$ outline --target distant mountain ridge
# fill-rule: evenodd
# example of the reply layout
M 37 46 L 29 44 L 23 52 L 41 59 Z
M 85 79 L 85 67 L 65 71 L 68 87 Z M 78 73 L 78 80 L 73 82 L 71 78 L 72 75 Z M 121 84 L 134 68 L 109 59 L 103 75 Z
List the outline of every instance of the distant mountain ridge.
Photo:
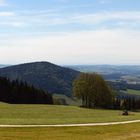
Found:
M 80 72 L 73 70 L 69 68 L 62 67 L 48 62 L 36 62 L 32 63 L 29 63 L 12 66 L 9 66 L 4 68 L 0 68 L 0 76 L 2 76 L 10 78 L 12 80 L 18 79 L 19 80 L 25 81 L 29 84 L 34 86 L 37 88 L 45 90 L 52 93 L 64 94 L 68 96 L 71 96 L 72 88 L 72 83 L 73 81 L 77 76 Z
M 9 66 L 7 65 L 0 64 L 0 68 L 3 68 Z
M 135 75 L 136 74 L 140 74 L 140 65 L 119 65 L 121 66 L 117 65 L 75 65 L 71 66 L 66 66 L 68 67 L 75 70 L 83 72 L 96 72 L 100 74 L 111 74 L 115 73 L 116 75 L 116 73 L 123 74 L 128 74 L 132 75 L 131 74 Z

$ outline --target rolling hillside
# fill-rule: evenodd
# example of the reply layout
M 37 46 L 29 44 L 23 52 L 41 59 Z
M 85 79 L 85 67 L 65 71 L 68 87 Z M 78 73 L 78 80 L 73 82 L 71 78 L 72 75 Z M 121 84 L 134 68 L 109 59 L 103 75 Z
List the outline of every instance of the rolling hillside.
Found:
M 19 80 L 25 81 L 29 84 L 34 86 L 37 88 L 49 91 L 49 92 L 54 93 L 64 94 L 68 96 L 71 96 L 72 84 L 73 81 L 79 73 L 78 71 L 72 70 L 68 68 L 61 67 L 48 62 L 35 62 L 33 63 L 29 63 L 12 66 L 7 67 L 5 68 L 1 68 L 0 71 L 0 75 L 6 77 L 10 78 L 12 80 L 18 79 Z

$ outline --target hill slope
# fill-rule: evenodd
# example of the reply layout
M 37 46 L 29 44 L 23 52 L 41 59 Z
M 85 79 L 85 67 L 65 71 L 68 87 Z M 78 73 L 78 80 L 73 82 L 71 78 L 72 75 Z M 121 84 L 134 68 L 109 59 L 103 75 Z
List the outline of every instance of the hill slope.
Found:
M 72 82 L 76 77 L 79 73 L 78 71 L 72 70 L 68 68 L 61 67 L 48 62 L 36 62 L 32 63 L 29 63 L 12 66 L 0 69 L 0 75 L 3 76 L 10 78 L 12 80 L 16 79 L 20 80 L 25 81 L 29 84 L 41 89 L 46 90 L 52 93 L 59 93 L 64 94 L 69 96 L 71 95 L 72 83 Z
M 4 65 L 0 64 L 0 68 L 3 68 L 7 66 L 8 65 Z

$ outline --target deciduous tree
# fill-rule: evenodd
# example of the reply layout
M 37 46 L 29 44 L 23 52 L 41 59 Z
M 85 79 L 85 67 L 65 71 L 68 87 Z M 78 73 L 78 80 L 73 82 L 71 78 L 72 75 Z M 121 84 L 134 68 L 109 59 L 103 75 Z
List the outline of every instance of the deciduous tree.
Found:
M 107 108 L 111 108 L 113 103 L 113 100 L 114 96 L 110 88 L 106 83 L 103 78 L 99 75 L 95 73 L 90 74 L 88 73 L 81 73 L 73 83 L 73 95 L 77 97 L 82 99 L 82 103 L 84 107 L 92 107 Z

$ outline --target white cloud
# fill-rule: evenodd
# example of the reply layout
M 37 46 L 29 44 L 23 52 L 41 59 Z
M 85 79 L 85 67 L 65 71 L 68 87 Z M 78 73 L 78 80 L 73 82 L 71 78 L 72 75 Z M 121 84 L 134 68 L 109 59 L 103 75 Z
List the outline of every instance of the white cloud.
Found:
M 25 27 L 27 25 L 25 23 L 18 21 L 16 21 L 11 23 L 8 25 L 15 27 Z
M 140 20 L 140 11 L 131 11 L 115 12 L 108 12 L 106 11 L 94 13 L 88 14 L 75 14 L 75 13 L 68 16 L 67 14 L 63 14 L 55 11 L 50 13 L 43 12 L 45 13 L 40 13 L 40 11 L 37 15 L 37 13 L 34 15 L 27 14 L 26 16 L 23 16 L 24 23 L 26 21 L 28 21 L 28 23 L 32 24 L 33 21 L 34 23 L 34 25 L 40 25 L 40 23 L 43 27 L 43 25 L 52 26 L 58 25 L 75 24 L 79 24 L 80 27 L 82 23 L 83 24 L 84 24 L 92 26 L 98 25 L 97 26 L 102 28 L 102 27 L 106 26 L 110 27 L 110 25 L 111 23 L 116 25 L 117 26 L 127 27 L 129 28 L 134 27 L 131 25 L 139 26 Z
M 25 27 L 26 26 L 25 22 L 24 22 L 20 19 L 19 18 L 16 14 L 17 13 L 11 12 L 0 12 L 0 20 L 1 20 L 0 24 L 0 28 L 3 28 L 1 29 L 6 28 L 8 28 L 6 29 L 13 27 Z
M 100 0 L 99 2 L 102 4 L 107 4 L 111 2 L 111 0 Z
M 104 11 L 104 12 L 89 14 L 84 14 L 73 17 L 73 20 L 77 21 L 78 23 L 78 21 L 82 23 L 88 24 L 101 23 L 105 21 L 127 21 L 131 22 L 140 21 L 140 11 L 131 11 L 115 12 L 110 12 Z
M 0 12 L 0 17 L 8 17 L 15 16 L 15 13 L 13 12 Z
M 54 26 L 75 24 L 79 25 L 79 28 L 82 25 L 86 25 L 90 27 L 96 27 L 96 26 L 101 29 L 105 27 L 111 28 L 111 24 L 114 25 L 114 28 L 119 27 L 117 28 L 123 27 L 127 28 L 140 27 L 140 11 L 111 11 L 113 12 L 105 11 L 99 12 L 87 14 L 88 13 L 82 14 L 80 14 L 72 13 L 68 15 L 67 13 L 61 13 L 62 11 L 61 12 L 53 9 L 47 9 L 49 10 L 35 11 L 18 11 L 14 13 L 12 12 L 0 12 L 0 17 L 12 17 L 9 19 L 1 19 L 4 23 L 8 22 L 7 26 L 10 23 L 21 23 L 19 24 L 21 25 L 17 24 L 17 27 L 23 27 L 23 25 L 25 25 L 37 28 L 39 26 L 46 27 L 50 26 L 52 27 Z
M 3 39 L 0 43 L 2 47 L 0 47 L 0 63 L 19 63 L 33 61 L 50 61 L 59 64 L 140 64 L 140 54 L 139 56 L 140 48 L 139 46 L 140 42 L 140 33 L 135 31 L 109 30 L 102 30 L 98 31 L 93 31 L 79 32 L 63 34 L 51 35 L 49 34 L 45 36 L 38 36 L 34 37 L 32 36 L 12 37 L 8 41 Z

